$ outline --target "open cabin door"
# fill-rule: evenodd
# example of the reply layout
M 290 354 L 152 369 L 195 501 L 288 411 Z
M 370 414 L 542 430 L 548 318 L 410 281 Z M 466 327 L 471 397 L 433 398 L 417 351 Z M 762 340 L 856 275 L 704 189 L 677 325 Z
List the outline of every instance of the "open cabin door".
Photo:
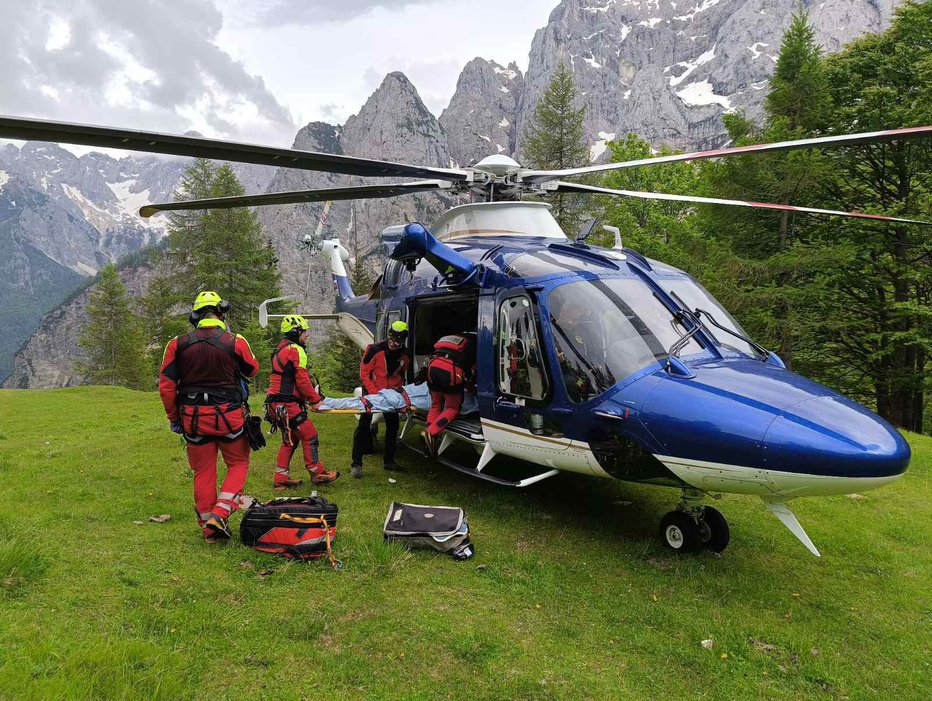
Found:
M 549 449 L 563 450 L 566 446 L 565 441 L 549 441 L 546 436 L 554 433 L 552 420 L 548 417 L 547 406 L 552 392 L 541 344 L 536 303 L 531 293 L 521 290 L 509 293 L 499 298 L 495 326 L 496 381 L 492 428 L 497 434 L 496 439 L 521 451 L 531 443 L 546 441 Z

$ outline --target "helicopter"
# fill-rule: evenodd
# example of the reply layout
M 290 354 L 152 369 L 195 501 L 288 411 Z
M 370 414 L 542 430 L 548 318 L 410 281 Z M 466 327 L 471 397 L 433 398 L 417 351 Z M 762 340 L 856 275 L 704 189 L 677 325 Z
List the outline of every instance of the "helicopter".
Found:
M 574 176 L 675 162 L 830 146 L 839 147 L 930 136 L 930 126 L 725 148 L 559 170 L 531 170 L 504 155 L 490 156 L 467 168 L 441 168 L 192 137 L 0 116 L 0 137 L 61 142 L 373 177 L 420 178 L 413 181 L 154 204 L 140 208 L 144 218 L 157 212 L 393 197 L 416 192 L 467 194 L 480 201 L 453 207 L 428 227 L 418 221 L 386 228 L 380 237 L 388 258 L 373 291 L 356 295 L 347 273 L 348 252 L 338 239 L 301 239 L 304 246 L 327 257 L 335 289 L 335 314 L 307 316 L 330 319 L 360 347 L 384 338 L 394 320 L 408 322 L 412 373 L 425 363 L 440 336 L 476 330 L 476 414 L 458 417 L 446 428 L 435 458 L 441 465 L 495 484 L 523 488 L 565 472 L 679 489 L 679 504 L 660 519 L 660 541 L 675 552 L 724 551 L 731 539 L 727 519 L 705 499 L 724 493 L 756 495 L 813 555 L 821 555 L 788 505 L 795 498 L 845 494 L 877 488 L 899 479 L 909 466 L 910 447 L 896 429 L 875 413 L 827 387 L 789 371 L 778 356 L 752 340 L 725 308 L 689 274 L 625 247 L 617 229 L 612 249 L 585 243 L 594 221 L 571 242 L 544 202 L 521 199 L 563 193 L 594 194 L 779 210 L 921 225 L 927 222 L 855 212 L 606 188 L 563 180 Z M 492 474 L 503 460 L 524 462 L 536 469 L 530 477 L 512 479 Z M 453 443 L 463 443 L 478 455 L 473 466 L 444 456 Z M 405 428 L 424 420 L 417 412 L 407 412 Z M 269 323 L 268 303 L 260 306 L 260 324 Z

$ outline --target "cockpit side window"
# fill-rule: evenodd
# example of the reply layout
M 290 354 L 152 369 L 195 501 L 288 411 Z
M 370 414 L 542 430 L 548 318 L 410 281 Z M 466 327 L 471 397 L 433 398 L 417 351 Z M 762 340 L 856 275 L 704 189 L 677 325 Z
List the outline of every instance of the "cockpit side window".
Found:
M 507 298 L 501 303 L 497 335 L 498 357 L 498 374 L 499 388 L 502 394 L 536 400 L 544 399 L 548 393 L 548 381 L 540 345 L 532 303 L 529 297 L 524 294 Z

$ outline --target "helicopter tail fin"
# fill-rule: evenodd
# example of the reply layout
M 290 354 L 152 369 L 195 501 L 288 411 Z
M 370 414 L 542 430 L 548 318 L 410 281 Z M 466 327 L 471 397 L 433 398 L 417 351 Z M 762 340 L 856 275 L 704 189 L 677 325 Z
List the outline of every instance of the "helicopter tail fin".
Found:
M 322 253 L 329 261 L 336 292 L 337 309 L 341 309 L 341 305 L 355 296 L 350 284 L 345 264 L 349 259 L 349 253 L 342 245 L 338 239 L 330 239 L 322 242 Z

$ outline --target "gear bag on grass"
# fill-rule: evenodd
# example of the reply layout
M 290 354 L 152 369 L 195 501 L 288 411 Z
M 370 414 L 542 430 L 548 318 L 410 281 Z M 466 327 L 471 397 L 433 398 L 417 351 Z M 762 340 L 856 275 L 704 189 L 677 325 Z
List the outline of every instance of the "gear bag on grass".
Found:
M 322 497 L 313 495 L 309 497 L 284 497 L 253 505 L 245 512 L 240 525 L 240 538 L 242 543 L 263 552 L 280 554 L 293 559 L 307 560 L 327 557 L 336 568 L 338 561 L 333 557 L 331 544 L 336 536 L 338 507 Z
M 474 556 L 474 549 L 469 537 L 469 529 L 465 513 L 462 509 L 457 507 L 416 505 L 394 502 L 390 506 L 383 530 L 385 540 L 402 542 L 412 546 L 423 546 L 447 553 L 458 560 L 465 560 Z

